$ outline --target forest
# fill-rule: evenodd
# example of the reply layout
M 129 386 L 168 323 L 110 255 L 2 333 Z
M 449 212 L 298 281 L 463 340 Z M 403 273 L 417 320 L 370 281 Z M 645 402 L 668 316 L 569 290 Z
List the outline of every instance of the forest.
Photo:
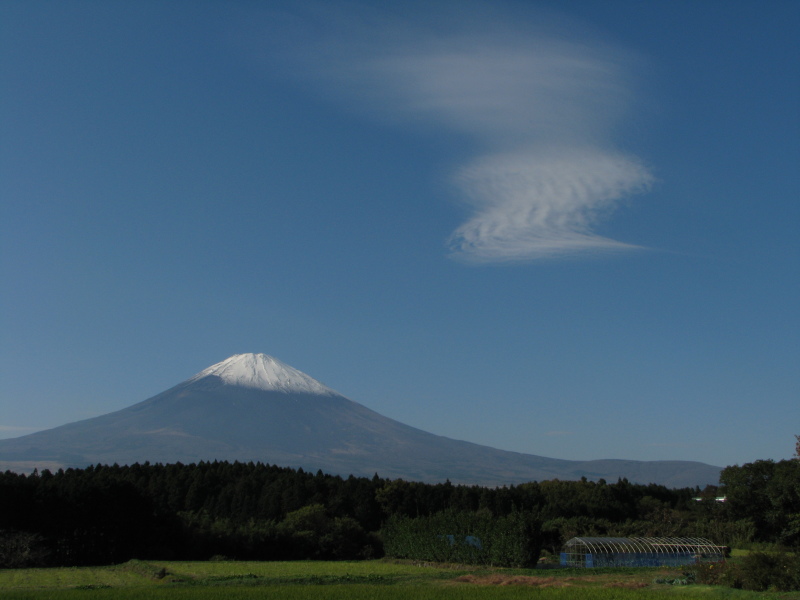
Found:
M 101 565 L 119 563 L 134 558 L 177 560 L 241 559 L 264 560 L 376 558 L 399 547 L 394 531 L 409 530 L 442 514 L 460 523 L 522 523 L 533 551 L 509 551 L 516 561 L 534 561 L 539 554 L 557 553 L 564 542 L 574 536 L 699 536 L 727 546 L 772 545 L 800 547 L 800 460 L 762 461 L 724 468 L 718 487 L 675 489 L 626 481 L 545 481 L 493 488 L 446 483 L 432 484 L 379 478 L 343 477 L 257 463 L 201 462 L 197 464 L 145 464 L 103 466 L 19 474 L 8 471 L 0 475 L 0 567 Z

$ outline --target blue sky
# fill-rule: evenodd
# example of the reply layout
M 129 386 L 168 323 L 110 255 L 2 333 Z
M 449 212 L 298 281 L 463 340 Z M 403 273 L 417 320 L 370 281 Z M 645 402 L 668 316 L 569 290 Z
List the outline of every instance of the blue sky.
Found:
M 0 14 L 0 437 L 11 437 L 117 410 L 152 396 L 237 352 L 269 353 L 378 412 L 437 434 L 516 451 L 560 458 L 687 459 L 722 465 L 791 457 L 800 427 L 800 86 L 797 2 L 574 1 L 559 2 L 3 2 Z

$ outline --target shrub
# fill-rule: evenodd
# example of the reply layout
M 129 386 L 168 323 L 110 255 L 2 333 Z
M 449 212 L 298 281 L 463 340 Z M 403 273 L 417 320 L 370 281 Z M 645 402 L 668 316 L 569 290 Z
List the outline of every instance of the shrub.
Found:
M 705 563 L 701 563 L 692 567 L 691 572 L 694 576 L 696 583 L 711 585 L 718 585 L 738 589 L 742 589 L 742 582 L 739 562 L 728 561 L 727 562 Z
M 738 573 L 742 589 L 757 591 L 800 591 L 800 556 L 783 551 L 781 552 L 754 552 L 744 557 L 738 564 Z
M 753 591 L 800 591 L 800 555 L 794 554 L 784 551 L 753 552 L 737 560 L 731 560 L 724 563 L 707 563 L 695 565 L 692 570 L 698 583 L 713 585 L 722 585 L 728 587 Z
M 40 535 L 28 532 L 14 531 L 0 531 L 0 568 L 20 568 L 44 565 L 49 553 L 44 546 L 44 540 Z

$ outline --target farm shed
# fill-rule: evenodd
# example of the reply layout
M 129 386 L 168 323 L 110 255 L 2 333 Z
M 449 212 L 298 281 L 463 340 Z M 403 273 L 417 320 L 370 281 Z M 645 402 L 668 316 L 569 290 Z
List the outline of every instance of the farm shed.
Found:
M 725 559 L 725 547 L 716 545 L 707 539 L 699 538 L 655 538 L 633 537 L 629 538 L 609 537 L 576 537 L 569 540 L 562 549 L 560 562 L 562 566 L 581 567 L 640 566 L 672 566 L 708 562 L 717 562 Z

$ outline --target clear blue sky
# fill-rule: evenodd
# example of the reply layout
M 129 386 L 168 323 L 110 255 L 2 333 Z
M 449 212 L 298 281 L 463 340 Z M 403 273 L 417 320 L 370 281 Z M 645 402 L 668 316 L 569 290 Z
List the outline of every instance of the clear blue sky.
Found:
M 269 353 L 382 414 L 438 434 L 501 448 L 559 458 L 689 459 L 721 465 L 791 457 L 800 422 L 800 7 L 797 1 L 421 2 L 47 2 L 7 0 L 0 10 L 0 437 L 12 437 L 109 412 L 139 402 L 238 352 Z

